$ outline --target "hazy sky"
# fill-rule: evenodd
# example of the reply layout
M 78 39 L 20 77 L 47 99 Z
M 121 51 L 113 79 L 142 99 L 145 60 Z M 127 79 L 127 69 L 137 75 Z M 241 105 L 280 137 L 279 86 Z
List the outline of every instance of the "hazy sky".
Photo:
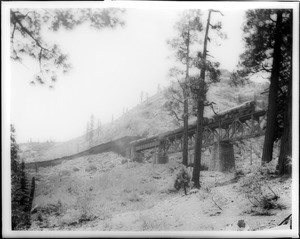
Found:
M 158 85 L 165 86 L 170 82 L 167 77 L 168 71 L 172 64 L 172 52 L 165 42 L 174 35 L 173 27 L 178 17 L 178 10 L 159 10 L 127 9 L 124 19 L 127 26 L 113 30 L 93 30 L 88 27 L 79 27 L 71 31 L 49 32 L 45 33 L 45 40 L 58 44 L 63 51 L 68 54 L 73 68 L 69 74 L 60 77 L 54 89 L 38 86 L 33 86 L 29 84 L 38 66 L 30 61 L 25 61 L 23 65 L 15 62 L 11 62 L 11 121 L 15 124 L 18 142 L 25 142 L 30 139 L 43 141 L 48 139 L 63 141 L 82 135 L 85 131 L 87 122 L 92 114 L 104 124 L 111 121 L 112 115 L 115 119 L 121 115 L 124 107 L 130 109 L 139 103 L 141 91 L 147 92 L 150 96 L 156 93 Z M 228 39 L 210 43 L 208 47 L 212 56 L 221 63 L 220 67 L 224 69 L 233 70 L 238 62 L 238 56 L 243 51 L 242 32 L 241 27 L 244 20 L 244 11 L 223 11 L 224 17 L 215 15 L 212 20 L 222 19 L 223 29 Z

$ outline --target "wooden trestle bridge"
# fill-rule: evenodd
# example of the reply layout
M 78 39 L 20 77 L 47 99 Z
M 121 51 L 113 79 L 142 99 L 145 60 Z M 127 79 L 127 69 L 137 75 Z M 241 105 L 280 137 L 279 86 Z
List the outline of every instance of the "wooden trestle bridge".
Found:
M 231 155 L 233 155 L 233 148 L 228 147 L 232 141 L 243 140 L 243 139 L 252 138 L 264 135 L 264 127 L 266 123 L 266 111 L 259 108 L 258 107 L 255 101 L 248 101 L 241 105 L 220 113 L 213 117 L 204 119 L 203 136 L 202 147 L 208 147 L 213 145 L 218 147 L 219 155 L 219 161 L 225 161 L 228 157 L 227 151 L 232 151 Z M 54 166 L 66 160 L 71 160 L 78 157 L 112 151 L 137 161 L 142 161 L 144 153 L 148 150 L 154 150 L 156 157 L 158 163 L 166 163 L 169 154 L 182 151 L 183 128 L 181 128 L 168 132 L 151 137 L 142 139 L 138 136 L 126 136 L 122 138 L 98 145 L 84 151 L 71 155 L 47 161 L 25 163 L 27 168 L 32 168 Z M 196 124 L 190 124 L 188 130 L 188 141 L 189 149 L 193 149 L 195 144 Z M 218 169 L 225 170 L 232 167 L 234 163 L 234 159 L 229 163 L 227 162 Z M 225 152 L 223 156 L 221 152 Z
M 266 110 L 259 109 L 255 101 L 248 101 L 241 105 L 219 113 L 219 114 L 209 118 L 204 119 L 202 147 L 208 147 L 218 143 L 226 142 L 230 143 L 234 141 L 242 140 L 256 137 L 264 135 L 266 120 Z M 128 155 L 132 160 L 142 156 L 144 151 L 154 149 L 158 153 L 158 157 L 163 157 L 168 154 L 182 151 L 183 145 L 183 128 L 180 128 L 173 131 L 167 132 L 153 137 L 136 140 L 130 143 L 130 150 L 128 150 Z M 188 141 L 189 149 L 194 148 L 195 142 L 196 124 L 191 124 L 188 129 Z

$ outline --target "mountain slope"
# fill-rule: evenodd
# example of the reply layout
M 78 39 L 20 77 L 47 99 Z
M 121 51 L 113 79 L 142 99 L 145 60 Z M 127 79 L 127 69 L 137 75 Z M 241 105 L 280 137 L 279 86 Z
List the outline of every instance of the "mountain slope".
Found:
M 110 141 L 125 136 L 139 136 L 148 137 L 178 128 L 178 124 L 174 118 L 170 115 L 168 113 L 164 107 L 167 100 L 164 92 L 160 92 L 149 98 L 124 114 L 121 117 L 110 123 L 103 125 L 99 133 L 95 131 L 94 135 L 94 145 L 96 145 Z M 268 86 L 265 84 L 256 83 L 252 82 L 244 86 L 236 87 L 231 87 L 228 83 L 231 74 L 223 73 L 221 82 L 211 85 L 207 95 L 208 100 L 215 103 L 214 108 L 216 112 L 222 111 L 236 106 L 246 101 L 254 99 L 254 96 L 263 107 L 266 105 L 266 95 L 259 94 Z M 62 143 L 54 143 L 47 148 L 40 150 L 34 150 L 30 144 L 22 144 L 21 147 L 22 152 L 20 156 L 28 162 L 33 161 L 40 161 L 52 159 L 69 155 L 88 149 L 89 145 L 84 135 L 79 137 Z M 206 108 L 205 113 L 205 117 L 210 117 L 214 114 L 210 108 Z M 196 118 L 191 118 L 189 122 L 193 122 Z

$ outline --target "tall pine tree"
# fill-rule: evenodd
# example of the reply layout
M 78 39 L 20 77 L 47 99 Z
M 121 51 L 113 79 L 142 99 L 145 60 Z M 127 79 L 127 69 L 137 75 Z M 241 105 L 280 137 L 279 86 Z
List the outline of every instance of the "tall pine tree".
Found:
M 176 91 L 174 86 L 170 92 L 170 93 L 175 95 L 176 94 L 183 97 L 179 99 L 174 96 L 171 99 L 169 106 L 177 106 L 182 105 L 183 108 L 182 117 L 178 117 L 175 110 L 171 108 L 171 112 L 176 116 L 177 120 L 183 120 L 183 161 L 182 159 L 183 164 L 187 166 L 188 160 L 188 121 L 190 113 L 189 112 L 189 98 L 191 98 L 190 87 L 190 69 L 192 66 L 194 60 L 193 58 L 192 45 L 198 40 L 198 36 L 202 30 L 202 24 L 200 20 L 201 13 L 200 10 L 187 10 L 183 12 L 183 13 L 179 21 L 176 23 L 175 28 L 177 36 L 168 42 L 175 52 L 177 62 L 179 62 L 179 66 L 185 70 L 181 70 L 175 67 L 171 69 L 171 76 L 176 79 L 181 92 Z M 184 77 L 181 76 L 184 71 Z
M 244 39 L 246 44 L 246 51 L 241 55 L 242 76 L 247 76 L 261 72 L 268 73 L 270 81 L 267 120 L 266 130 L 262 158 L 262 163 L 269 162 L 272 160 L 274 141 L 281 139 L 281 145 L 279 161 L 279 173 L 282 174 L 290 173 L 290 167 L 287 162 L 292 153 L 291 144 L 291 131 L 292 83 L 292 10 L 286 9 L 260 9 L 256 10 L 250 10 L 246 12 L 246 22 L 243 29 L 245 35 Z
M 219 64 L 218 62 L 213 62 L 207 59 L 208 56 L 211 56 L 208 53 L 207 45 L 210 40 L 209 33 L 209 27 L 218 31 L 221 29 L 221 23 L 219 22 L 215 24 L 211 24 L 211 14 L 215 12 L 221 13 L 215 10 L 209 10 L 208 15 L 205 33 L 204 40 L 203 51 L 198 53 L 195 64 L 200 71 L 200 76 L 194 79 L 193 90 L 195 94 L 196 104 L 197 114 L 196 112 L 197 119 L 196 124 L 195 145 L 194 160 L 194 164 L 193 175 L 192 179 L 194 183 L 194 187 L 200 188 L 200 183 L 199 179 L 200 175 L 201 157 L 203 123 L 204 117 L 204 107 L 212 104 L 207 101 L 206 95 L 209 88 L 209 83 L 219 81 L 220 71 L 218 70 Z

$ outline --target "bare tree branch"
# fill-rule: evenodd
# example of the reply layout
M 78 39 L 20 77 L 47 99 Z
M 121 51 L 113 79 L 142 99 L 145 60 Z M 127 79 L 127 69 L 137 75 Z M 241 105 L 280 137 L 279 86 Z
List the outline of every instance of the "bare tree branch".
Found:
M 266 186 L 272 191 L 272 192 L 277 199 L 278 197 L 278 195 L 273 191 L 269 185 Z
M 256 197 L 253 197 L 260 205 L 261 203 Z
M 212 196 L 212 200 L 217 207 L 221 210 L 223 210 L 214 200 Z
M 43 47 L 40 43 L 27 28 L 23 26 L 23 25 L 19 19 L 16 15 L 15 12 L 11 11 L 11 12 L 13 15 L 13 16 L 15 23 L 16 23 L 21 27 L 21 31 L 22 30 L 36 42 L 37 46 L 44 50 L 49 51 L 49 50 Z
M 248 194 L 247 197 L 251 204 L 252 204 L 256 207 L 259 207 L 255 204 L 250 200 L 250 199 Z
M 214 107 L 213 105 L 217 103 L 214 102 L 210 102 L 210 103 L 204 105 L 206 106 L 210 106 L 213 112 L 217 117 L 219 115 L 215 112 Z
M 25 15 L 21 14 L 24 16 L 25 19 L 28 15 L 29 14 L 34 12 L 35 11 L 31 11 L 27 12 Z
M 14 25 L 11 37 L 11 41 L 13 44 L 14 39 L 14 35 L 16 28 L 16 23 L 12 24 Z
M 211 10 L 208 11 L 219 13 L 223 16 L 224 16 L 222 12 L 218 10 L 209 9 Z
M 173 114 L 176 118 L 178 122 L 182 121 L 184 120 L 180 118 L 176 112 L 177 111 L 171 110 L 171 114 Z
M 183 104 L 185 103 L 181 100 L 177 98 L 172 94 L 171 93 L 171 97 L 175 100 L 181 103 L 182 104 Z
M 49 11 L 43 8 L 42 10 L 43 10 L 53 17 L 54 17 Z
M 176 79 L 179 85 L 183 91 L 185 90 L 184 83 L 183 85 L 177 77 Z
M 39 55 L 39 62 L 40 72 L 42 72 L 42 68 L 41 63 L 42 53 L 43 49 L 41 47 Z
M 213 56 L 207 53 L 207 56 L 209 56 L 213 58 L 215 58 Z

